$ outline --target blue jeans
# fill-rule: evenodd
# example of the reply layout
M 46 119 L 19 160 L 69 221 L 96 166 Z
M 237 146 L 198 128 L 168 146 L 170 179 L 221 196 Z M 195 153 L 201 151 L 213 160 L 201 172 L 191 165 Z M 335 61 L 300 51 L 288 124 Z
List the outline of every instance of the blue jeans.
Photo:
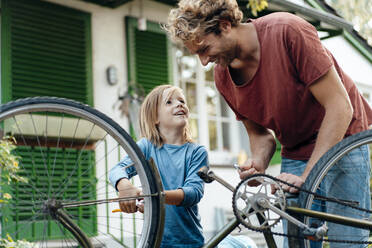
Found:
M 240 235 L 236 236 L 228 235 L 218 244 L 217 248 L 257 248 L 256 244 L 254 242 L 251 238 L 244 236 Z
M 370 209 L 370 177 L 370 159 L 368 146 L 364 145 L 351 151 L 333 166 L 320 186 L 320 194 L 326 191 L 326 196 L 331 197 L 350 200 L 352 195 L 352 201 L 358 202 L 360 208 Z M 369 230 L 365 230 L 332 223 L 328 223 L 328 239 L 334 239 L 357 240 L 368 240 Z M 320 208 L 327 209 L 327 212 L 336 214 L 343 213 L 349 217 L 364 218 L 369 218 L 369 214 L 364 212 L 353 209 L 334 203 L 327 202 Z M 281 172 L 294 174 L 300 176 L 303 172 L 306 166 L 307 161 L 292 160 L 286 158 L 282 158 Z M 330 246 L 339 248 L 343 247 L 354 248 L 365 247 L 365 245 L 351 244 L 331 243 Z M 312 242 L 310 247 L 314 248 L 321 247 L 320 242 Z M 286 239 L 284 241 L 284 247 L 288 247 L 288 243 Z M 283 221 L 283 227 L 286 231 L 286 221 Z M 320 209 L 318 204 L 315 208 Z

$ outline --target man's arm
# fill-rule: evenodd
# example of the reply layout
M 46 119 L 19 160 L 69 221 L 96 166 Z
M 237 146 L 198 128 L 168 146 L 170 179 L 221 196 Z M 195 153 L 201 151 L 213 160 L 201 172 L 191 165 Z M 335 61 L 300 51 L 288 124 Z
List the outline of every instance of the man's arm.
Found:
M 309 88 L 315 98 L 325 109 L 325 115 L 320 127 L 313 152 L 308 162 L 304 172 L 300 177 L 290 174 L 281 174 L 278 178 L 284 180 L 297 186 L 301 186 L 304 182 L 315 164 L 325 152 L 337 143 L 342 140 L 350 124 L 353 114 L 353 108 L 345 88 L 334 67 L 332 66 L 328 72 L 314 83 Z M 289 192 L 295 192 L 298 190 L 291 188 Z M 283 189 L 287 190 L 289 189 L 285 188 Z
M 350 124 L 353 114 L 353 108 L 345 88 L 334 67 L 332 66 L 330 70 L 314 84 L 310 86 L 310 90 L 319 103 L 325 108 L 325 115 L 320 128 L 319 131 L 314 150 L 308 162 L 306 169 L 302 176 L 306 178 L 312 168 L 322 155 L 333 146 L 337 143 L 342 140 Z
M 242 179 L 250 175 L 258 173 L 264 173 L 267 168 L 272 157 L 275 151 L 276 145 L 275 139 L 271 132 L 267 129 L 249 120 L 242 120 L 248 134 L 250 142 L 250 146 L 252 157 L 246 161 L 242 167 L 241 165 L 242 172 L 239 173 Z

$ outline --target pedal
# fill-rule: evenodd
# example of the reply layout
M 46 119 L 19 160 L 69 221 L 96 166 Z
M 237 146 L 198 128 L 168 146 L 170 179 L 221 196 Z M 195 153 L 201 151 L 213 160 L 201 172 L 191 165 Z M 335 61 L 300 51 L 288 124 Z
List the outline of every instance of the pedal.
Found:
M 309 239 L 310 240 L 314 241 L 318 241 L 322 239 L 327 234 L 328 228 L 325 223 L 323 225 L 317 228 L 308 228 L 303 231 L 303 235 Z
M 215 179 L 209 176 L 208 174 L 209 168 L 207 166 L 203 166 L 197 173 L 198 176 L 206 183 L 210 183 L 214 181 Z

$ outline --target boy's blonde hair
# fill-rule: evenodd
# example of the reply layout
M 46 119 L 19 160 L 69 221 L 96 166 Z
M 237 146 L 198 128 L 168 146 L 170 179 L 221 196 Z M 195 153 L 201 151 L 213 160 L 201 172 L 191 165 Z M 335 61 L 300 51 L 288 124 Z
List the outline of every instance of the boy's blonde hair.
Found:
M 219 26 L 220 20 L 225 20 L 230 21 L 232 26 L 237 26 L 241 21 L 243 17 L 243 14 L 235 0 L 180 0 L 176 9 L 172 9 L 168 17 L 168 24 L 163 26 L 163 27 L 168 33 L 171 39 L 176 43 L 195 42 L 195 41 L 199 42 L 197 39 L 207 34 L 212 33 L 219 35 L 221 31 Z
M 146 138 L 152 143 L 156 146 L 162 146 L 164 143 L 164 139 L 159 131 L 157 123 L 158 119 L 158 112 L 159 106 L 162 101 L 163 94 L 165 90 L 170 89 L 167 98 L 169 98 L 176 90 L 183 94 L 182 89 L 176 86 L 170 85 L 160 85 L 153 89 L 146 97 L 143 102 L 141 106 L 140 115 L 140 125 L 141 135 Z M 183 136 L 185 142 L 192 142 L 191 134 L 188 121 L 187 121 L 186 125 L 184 129 Z

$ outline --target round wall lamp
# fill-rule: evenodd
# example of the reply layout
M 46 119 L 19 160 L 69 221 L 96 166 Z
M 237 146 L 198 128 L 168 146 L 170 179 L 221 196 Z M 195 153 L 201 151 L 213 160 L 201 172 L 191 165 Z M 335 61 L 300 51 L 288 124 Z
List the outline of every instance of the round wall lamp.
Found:
M 118 83 L 118 77 L 117 68 L 114 66 L 113 65 L 109 66 L 106 70 L 106 75 L 107 81 L 110 85 L 114 85 Z

